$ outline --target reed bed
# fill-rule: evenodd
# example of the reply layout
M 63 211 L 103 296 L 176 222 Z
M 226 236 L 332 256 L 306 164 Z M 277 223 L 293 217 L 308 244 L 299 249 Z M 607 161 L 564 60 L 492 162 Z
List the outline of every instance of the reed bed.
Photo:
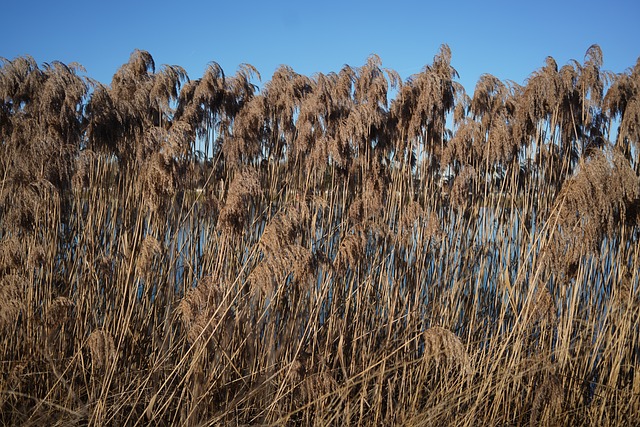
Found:
M 372 55 L 363 66 L 307 77 L 283 65 L 259 90 L 257 69 L 245 64 L 231 77 L 211 62 L 201 79 L 190 80 L 178 65 L 156 68 L 150 53 L 136 50 L 106 86 L 86 78 L 81 67 L 54 62 L 40 66 L 27 56 L 3 61 L 0 70 L 0 371 L 0 424 L 14 425 L 633 425 L 640 419 L 640 301 L 637 294 L 640 278 L 640 63 L 618 75 L 603 71 L 600 47 L 589 47 L 583 62 L 574 61 L 559 68 L 552 57 L 522 85 L 483 75 L 470 97 L 458 83 L 446 44 L 422 71 L 404 81 Z

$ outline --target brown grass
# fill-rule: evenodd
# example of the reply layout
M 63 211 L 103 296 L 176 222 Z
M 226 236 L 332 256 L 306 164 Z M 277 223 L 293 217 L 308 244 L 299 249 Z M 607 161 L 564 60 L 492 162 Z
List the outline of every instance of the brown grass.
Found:
M 200 79 L 190 81 L 179 66 L 156 67 L 150 53 L 136 50 L 105 87 L 78 75 L 80 68 L 55 62 L 40 66 L 29 56 L 0 62 L 0 425 L 37 425 L 631 425 L 640 417 L 639 327 L 640 204 L 638 64 L 617 76 L 602 70 L 602 51 L 591 46 L 584 60 L 560 66 L 551 57 L 521 85 L 484 74 L 470 97 L 459 84 L 450 49 L 444 45 L 429 64 L 404 82 L 374 54 L 360 67 L 346 66 L 334 73 L 304 76 L 283 65 L 259 91 L 257 70 L 245 63 L 233 77 L 211 62 Z

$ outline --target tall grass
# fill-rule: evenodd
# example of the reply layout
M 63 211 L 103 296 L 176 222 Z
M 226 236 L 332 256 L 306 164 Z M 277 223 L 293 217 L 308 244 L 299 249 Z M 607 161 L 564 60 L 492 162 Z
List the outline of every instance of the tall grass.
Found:
M 617 76 L 600 70 L 603 54 L 593 45 L 582 63 L 575 61 L 559 69 L 552 58 L 522 86 L 484 75 L 470 98 L 457 82 L 448 47 L 443 46 L 430 65 L 404 82 L 374 55 L 361 67 L 308 77 L 282 66 L 261 91 L 253 84 L 258 72 L 247 64 L 229 78 L 212 62 L 201 79 L 190 81 L 179 66 L 156 69 L 150 54 L 136 50 L 107 87 L 81 76 L 81 68 L 57 63 L 39 66 L 29 57 L 5 60 L 0 71 L 0 330 L 0 422 L 9 425 L 247 425 L 628 425 L 640 418 L 639 323 L 640 191 L 638 137 L 639 65 Z M 608 140 L 612 123 L 620 127 L 615 141 Z

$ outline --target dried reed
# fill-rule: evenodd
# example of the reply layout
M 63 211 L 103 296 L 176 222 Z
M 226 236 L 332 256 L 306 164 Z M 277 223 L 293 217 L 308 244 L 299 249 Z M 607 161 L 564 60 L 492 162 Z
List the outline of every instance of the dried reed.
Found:
M 80 67 L 54 62 L 40 66 L 30 57 L 0 60 L 0 325 L 0 424 L 65 423 L 111 425 L 524 425 L 634 425 L 640 413 L 638 273 L 640 216 L 638 64 L 618 76 L 604 71 L 600 47 L 590 47 L 584 59 L 560 66 L 550 57 L 521 86 L 484 74 L 469 96 L 458 82 L 449 47 L 444 45 L 420 72 L 403 81 L 374 54 L 361 66 L 307 77 L 283 65 L 260 90 L 253 82 L 260 74 L 247 63 L 228 76 L 216 62 L 208 65 L 200 79 L 189 80 L 181 66 L 157 67 L 149 52 L 135 50 L 107 87 L 78 75 Z

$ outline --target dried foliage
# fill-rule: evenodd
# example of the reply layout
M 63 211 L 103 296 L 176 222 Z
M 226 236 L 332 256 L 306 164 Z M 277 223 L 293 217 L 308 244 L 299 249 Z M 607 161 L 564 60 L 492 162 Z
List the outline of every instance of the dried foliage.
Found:
M 334 267 L 338 271 L 344 273 L 350 268 L 353 269 L 357 267 L 366 254 L 367 237 L 365 229 L 359 227 L 350 232 L 342 239 L 336 256 L 334 262 Z
M 0 312 L 0 329 L 6 333 L 19 326 L 20 322 L 25 320 L 26 311 L 25 296 L 27 283 L 24 277 L 14 274 L 9 275 L 4 275 L 0 280 L 0 299 L 3 303 Z
M 12 236 L 5 236 L 0 242 L 0 271 L 2 274 L 6 274 L 21 267 L 23 263 L 23 248 L 18 239 Z
M 149 272 L 155 258 L 159 256 L 162 252 L 162 248 L 161 243 L 154 237 L 148 234 L 142 242 L 140 252 L 136 262 L 136 267 L 139 273 L 142 274 Z
M 564 390 L 561 380 L 554 374 L 548 373 L 544 378 L 540 386 L 536 388 L 531 417 L 530 425 L 556 425 L 561 422 L 562 407 L 564 399 Z
M 200 280 L 196 286 L 189 290 L 177 308 L 182 320 L 183 325 L 187 331 L 187 339 L 192 344 L 200 338 L 203 340 L 208 340 L 212 333 L 220 329 L 220 323 L 221 319 L 225 319 L 230 320 L 232 315 L 229 311 L 228 297 L 225 299 L 226 290 L 221 282 L 212 276 L 206 276 Z
M 547 287 L 544 287 L 537 289 L 533 297 L 533 302 L 531 316 L 532 323 L 538 323 L 545 326 L 549 325 L 554 326 L 557 324 L 557 309 L 552 296 Z
M 49 305 L 47 311 L 46 322 L 48 326 L 54 327 L 59 326 L 67 322 L 71 318 L 74 305 L 73 301 L 66 297 L 56 297 Z
M 452 204 L 462 209 L 470 205 L 474 196 L 475 183 L 477 180 L 477 175 L 475 169 L 472 167 L 465 167 L 456 177 L 453 183 L 450 194 L 450 199 Z
M 603 239 L 607 236 L 614 239 L 621 224 L 629 223 L 638 226 L 637 204 L 640 199 L 640 179 L 631 168 L 628 162 L 620 152 L 615 149 L 607 153 L 601 152 L 586 161 L 576 175 L 566 181 L 557 199 L 557 225 L 551 247 L 551 262 L 557 271 L 574 273 L 581 258 L 590 253 L 599 253 Z
M 310 265 L 312 261 L 312 257 L 309 250 L 299 245 L 288 245 L 281 248 L 277 254 L 267 254 L 251 273 L 247 280 L 252 286 L 254 290 L 265 295 L 272 295 L 275 289 L 282 284 L 284 286 L 290 274 L 294 283 L 301 283 L 306 279 L 310 271 Z
M 103 329 L 96 329 L 88 336 L 87 345 L 90 351 L 92 364 L 92 368 L 97 371 L 107 369 L 115 361 L 116 351 L 113 336 L 108 332 Z
M 249 219 L 252 199 L 261 195 L 262 188 L 257 174 L 253 168 L 246 168 L 236 174 L 228 189 L 228 195 L 224 205 L 220 211 L 219 225 L 223 230 L 235 233 L 241 233 L 247 225 Z
M 451 50 L 445 44 L 420 72 L 404 80 L 373 54 L 361 65 L 307 77 L 284 65 L 259 89 L 257 69 L 245 63 L 232 76 L 212 61 L 199 79 L 191 80 L 179 65 L 157 67 L 150 52 L 135 50 L 106 86 L 84 77 L 82 67 L 55 62 L 39 65 L 29 56 L 0 61 L 0 326 L 0 424 L 188 425 L 633 425 L 640 416 L 639 336 L 640 194 L 640 62 L 617 76 L 601 69 L 604 55 L 598 46 L 589 47 L 583 60 L 560 65 L 551 56 L 520 85 L 482 74 L 471 95 L 458 82 Z
M 466 351 L 464 345 L 456 335 L 450 331 L 441 327 L 435 326 L 430 328 L 423 333 L 424 347 L 424 358 L 427 363 L 435 362 L 437 365 L 444 364 L 452 364 L 459 367 L 463 377 L 468 377 L 464 379 L 469 379 L 473 372 L 470 360 Z

